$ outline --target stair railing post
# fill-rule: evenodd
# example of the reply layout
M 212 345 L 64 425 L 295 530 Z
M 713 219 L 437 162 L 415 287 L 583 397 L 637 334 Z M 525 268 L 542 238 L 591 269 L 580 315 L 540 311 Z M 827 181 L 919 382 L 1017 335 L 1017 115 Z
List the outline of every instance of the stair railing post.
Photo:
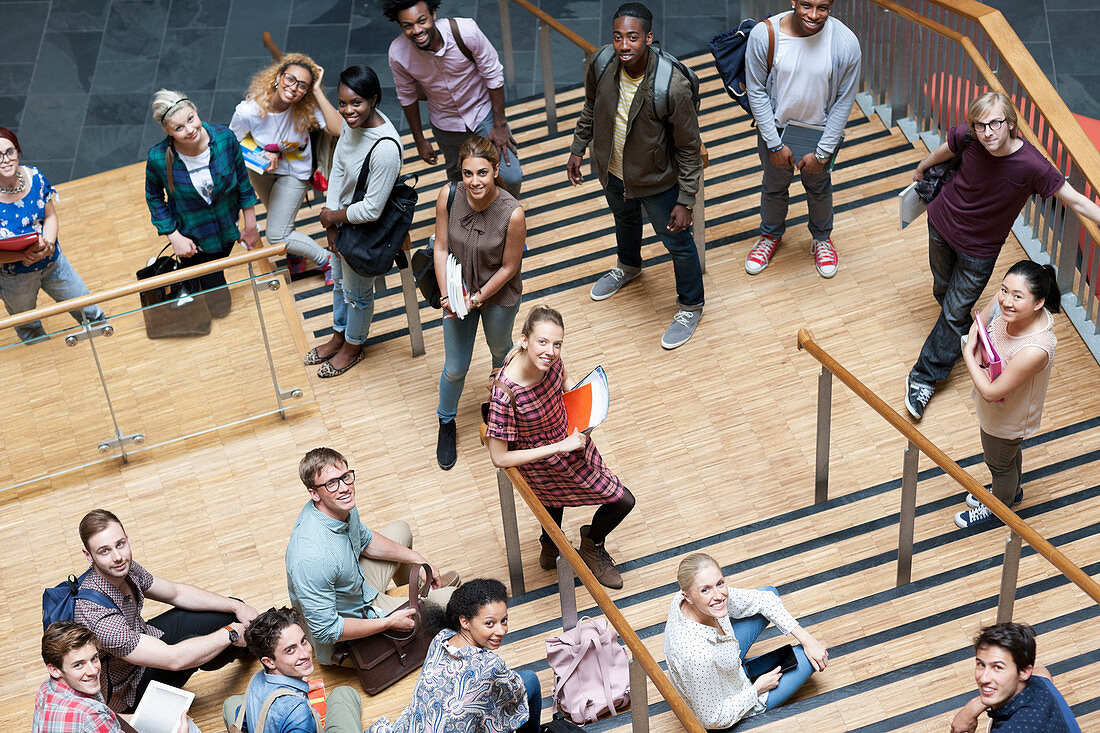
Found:
M 1017 585 L 1019 565 L 1021 550 L 1021 536 L 1010 530 L 1005 546 L 998 603 L 997 620 L 998 624 L 1011 621 L 1012 617 Z
M 504 69 L 505 81 L 510 93 L 515 94 L 516 75 L 511 25 L 509 11 L 510 0 L 498 0 L 498 9 L 502 40 L 502 62 Z
M 538 30 L 542 76 L 547 122 L 547 128 L 550 136 L 555 136 L 557 132 L 556 107 L 551 42 L 551 27 L 540 19 Z
M 647 676 L 643 667 L 633 656 L 629 663 L 630 700 L 632 724 L 632 733 L 648 733 L 649 729 Z
M 908 584 L 911 579 L 912 561 L 914 541 L 914 530 L 916 507 L 916 496 L 919 450 L 910 440 L 904 452 L 901 501 L 899 520 L 899 532 L 896 586 Z
M 578 614 L 576 594 L 574 581 L 575 575 L 572 567 L 563 555 L 559 555 L 557 564 L 559 595 L 563 631 L 568 631 L 576 627 L 578 623 Z
M 514 489 L 510 479 L 504 469 L 498 469 L 497 474 L 498 489 L 511 589 L 513 596 L 525 592 L 525 584 L 522 563 Z
M 822 365 L 818 385 L 816 448 L 815 485 L 815 503 L 824 503 L 828 498 L 829 460 L 830 446 L 831 416 L 832 374 Z

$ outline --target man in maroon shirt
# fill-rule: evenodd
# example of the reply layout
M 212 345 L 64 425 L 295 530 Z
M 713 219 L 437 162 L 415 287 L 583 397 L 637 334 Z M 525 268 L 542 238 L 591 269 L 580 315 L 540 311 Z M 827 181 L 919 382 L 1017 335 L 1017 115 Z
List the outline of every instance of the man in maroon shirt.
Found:
M 938 382 L 948 377 L 961 352 L 961 337 L 970 330 L 971 314 L 994 269 L 998 255 L 1018 214 L 1032 193 L 1045 198 L 1055 195 L 1079 216 L 1100 223 L 1100 207 L 1071 187 L 1061 173 L 1031 144 L 1019 137 L 1017 113 L 1009 99 L 999 92 L 988 92 L 972 102 L 967 111 L 968 125 L 948 129 L 947 140 L 921 161 L 912 177 L 919 182 L 929 168 L 960 154 L 960 165 L 940 194 L 928 205 L 929 259 L 933 277 L 933 294 L 942 310 L 906 380 L 905 406 L 915 420 L 920 420 Z M 974 140 L 967 145 L 967 134 Z

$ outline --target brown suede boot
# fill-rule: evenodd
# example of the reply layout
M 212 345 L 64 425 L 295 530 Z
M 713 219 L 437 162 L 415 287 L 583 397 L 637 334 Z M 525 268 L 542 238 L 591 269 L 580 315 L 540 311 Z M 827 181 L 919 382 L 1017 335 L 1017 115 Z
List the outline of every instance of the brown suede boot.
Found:
M 553 542 L 541 537 L 540 538 L 541 549 L 539 559 L 539 564 L 541 568 L 548 570 L 556 569 L 557 564 L 557 558 L 559 554 L 557 547 Z
M 598 581 L 604 586 L 613 589 L 621 589 L 623 585 L 622 578 L 612 559 L 602 543 L 598 545 L 587 537 L 591 525 L 585 525 L 580 528 L 581 544 L 577 551 Z

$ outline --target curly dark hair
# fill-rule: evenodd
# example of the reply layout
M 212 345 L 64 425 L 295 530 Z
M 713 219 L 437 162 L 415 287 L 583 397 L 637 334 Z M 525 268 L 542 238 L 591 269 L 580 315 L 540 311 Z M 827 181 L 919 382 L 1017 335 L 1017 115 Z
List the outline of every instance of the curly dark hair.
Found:
M 456 631 L 461 629 L 460 618 L 472 619 L 477 616 L 481 609 L 490 603 L 499 602 L 507 603 L 508 593 L 503 583 L 495 579 L 480 578 L 467 581 L 456 588 L 450 598 L 445 610 L 437 606 L 427 606 L 428 615 L 427 620 L 428 628 L 437 633 L 444 628 Z
M 396 23 L 398 13 L 414 6 L 420 2 L 425 2 L 430 13 L 435 13 L 440 5 L 441 0 L 383 0 L 382 7 L 382 14 L 389 20 Z
M 254 619 L 245 632 L 245 640 L 248 650 L 259 659 L 266 657 L 274 659 L 274 651 L 280 635 L 285 628 L 295 624 L 304 628 L 304 621 L 300 613 L 294 608 L 285 606 L 277 609 L 273 607 L 260 614 Z

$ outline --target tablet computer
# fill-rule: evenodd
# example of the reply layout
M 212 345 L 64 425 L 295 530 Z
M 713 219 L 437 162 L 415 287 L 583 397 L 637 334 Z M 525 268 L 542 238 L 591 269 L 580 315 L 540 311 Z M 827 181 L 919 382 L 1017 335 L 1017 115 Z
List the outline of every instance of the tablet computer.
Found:
M 745 660 L 744 665 L 746 673 L 751 682 L 755 682 L 757 678 L 779 667 L 784 674 L 796 668 L 798 663 L 791 644 L 787 644 L 761 656 Z
M 131 722 L 132 727 L 140 733 L 175 733 L 179 725 L 181 716 L 188 711 L 195 694 L 154 680 L 150 682 L 136 709 Z

